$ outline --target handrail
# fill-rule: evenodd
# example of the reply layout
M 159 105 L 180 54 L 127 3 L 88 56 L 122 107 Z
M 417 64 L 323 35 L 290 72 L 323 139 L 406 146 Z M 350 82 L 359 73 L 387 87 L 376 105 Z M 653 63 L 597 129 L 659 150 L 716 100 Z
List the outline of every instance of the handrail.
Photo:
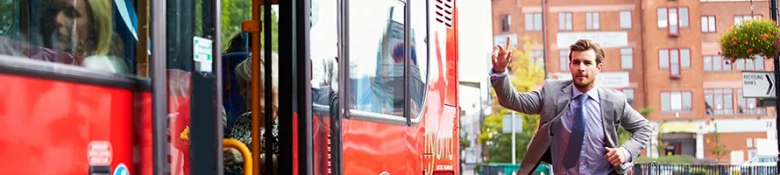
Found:
M 234 148 L 236 149 L 241 153 L 244 160 L 243 163 L 244 175 L 252 175 L 253 173 L 253 165 L 252 156 L 251 152 L 247 146 L 240 141 L 235 139 L 223 139 L 222 143 L 224 148 Z

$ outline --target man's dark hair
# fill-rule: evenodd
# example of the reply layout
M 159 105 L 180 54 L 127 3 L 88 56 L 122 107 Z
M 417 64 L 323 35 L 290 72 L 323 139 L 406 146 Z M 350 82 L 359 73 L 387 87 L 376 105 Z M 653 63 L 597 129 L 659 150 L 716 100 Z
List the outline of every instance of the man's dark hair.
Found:
M 569 60 L 571 61 L 572 59 L 572 52 L 577 51 L 583 51 L 592 50 L 595 52 L 596 58 L 596 63 L 598 64 L 602 63 L 603 59 L 605 58 L 605 54 L 601 46 L 591 40 L 587 39 L 580 39 L 575 43 L 571 45 L 570 46 Z

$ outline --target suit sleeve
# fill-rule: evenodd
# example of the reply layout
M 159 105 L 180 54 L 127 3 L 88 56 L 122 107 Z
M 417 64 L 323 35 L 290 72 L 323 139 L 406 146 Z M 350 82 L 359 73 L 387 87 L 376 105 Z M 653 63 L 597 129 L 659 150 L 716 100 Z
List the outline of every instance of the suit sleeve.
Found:
M 629 105 L 626 100 L 624 101 L 623 110 L 621 118 L 621 126 L 627 131 L 631 133 L 630 139 L 625 142 L 621 147 L 626 150 L 629 154 L 628 155 L 627 160 L 636 160 L 640 153 L 647 145 L 651 137 L 652 130 L 649 121 L 646 119 Z M 629 162 L 619 167 L 623 170 L 619 170 L 619 172 L 627 170 L 631 167 L 632 163 Z
M 496 91 L 497 97 L 496 97 L 500 105 L 506 108 L 523 113 L 528 114 L 539 114 L 541 113 L 544 88 L 535 91 L 524 93 L 520 93 L 516 91 L 506 71 L 501 73 L 495 73 L 491 68 L 491 76 L 490 78 L 492 87 Z

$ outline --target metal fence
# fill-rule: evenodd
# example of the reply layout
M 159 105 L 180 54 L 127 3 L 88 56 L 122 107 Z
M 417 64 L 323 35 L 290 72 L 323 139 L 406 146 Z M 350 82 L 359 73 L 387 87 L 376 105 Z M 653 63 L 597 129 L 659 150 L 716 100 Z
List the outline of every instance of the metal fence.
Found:
M 768 165 L 764 166 L 760 165 L 739 165 L 717 164 L 670 164 L 648 163 L 639 163 L 634 165 L 633 169 L 626 174 L 629 175 L 778 175 L 777 166 L 775 165 Z M 482 165 L 479 172 L 480 175 L 513 175 L 513 173 L 519 169 L 519 164 L 506 164 L 493 163 Z M 542 164 L 532 173 L 535 175 L 548 175 L 552 174 L 551 166 L 546 164 Z
M 776 165 L 767 166 L 757 165 L 739 165 L 717 164 L 670 164 L 648 163 L 639 163 L 634 166 L 632 171 L 627 174 L 630 175 L 778 175 L 777 169 Z

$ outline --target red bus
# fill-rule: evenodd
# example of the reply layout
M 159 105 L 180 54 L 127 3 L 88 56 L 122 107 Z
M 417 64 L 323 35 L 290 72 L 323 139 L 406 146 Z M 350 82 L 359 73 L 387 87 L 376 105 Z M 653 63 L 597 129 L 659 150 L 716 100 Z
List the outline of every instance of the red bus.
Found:
M 0 86 L 0 123 L 4 136 L 0 140 L 0 174 L 57 174 L 66 175 L 99 174 L 155 174 L 223 174 L 223 147 L 244 148 L 247 174 L 459 174 L 458 121 L 457 21 L 455 0 L 385 0 L 373 1 L 351 0 L 206 0 L 184 1 L 160 0 L 7 0 L 0 4 L 0 79 L 6 85 Z M 261 153 L 260 133 L 260 109 L 273 114 L 272 108 L 260 107 L 278 105 L 278 136 L 279 152 L 275 153 L 268 147 Z M 238 115 L 254 110 L 251 146 L 224 136 Z M 264 82 L 264 88 L 254 84 L 248 90 L 252 96 L 242 97 L 236 79 L 236 64 L 251 58 L 252 82 Z M 245 97 L 262 103 L 246 104 Z M 272 133 L 272 127 L 264 127 L 264 133 Z M 267 157 L 275 157 L 275 161 L 261 161 Z

